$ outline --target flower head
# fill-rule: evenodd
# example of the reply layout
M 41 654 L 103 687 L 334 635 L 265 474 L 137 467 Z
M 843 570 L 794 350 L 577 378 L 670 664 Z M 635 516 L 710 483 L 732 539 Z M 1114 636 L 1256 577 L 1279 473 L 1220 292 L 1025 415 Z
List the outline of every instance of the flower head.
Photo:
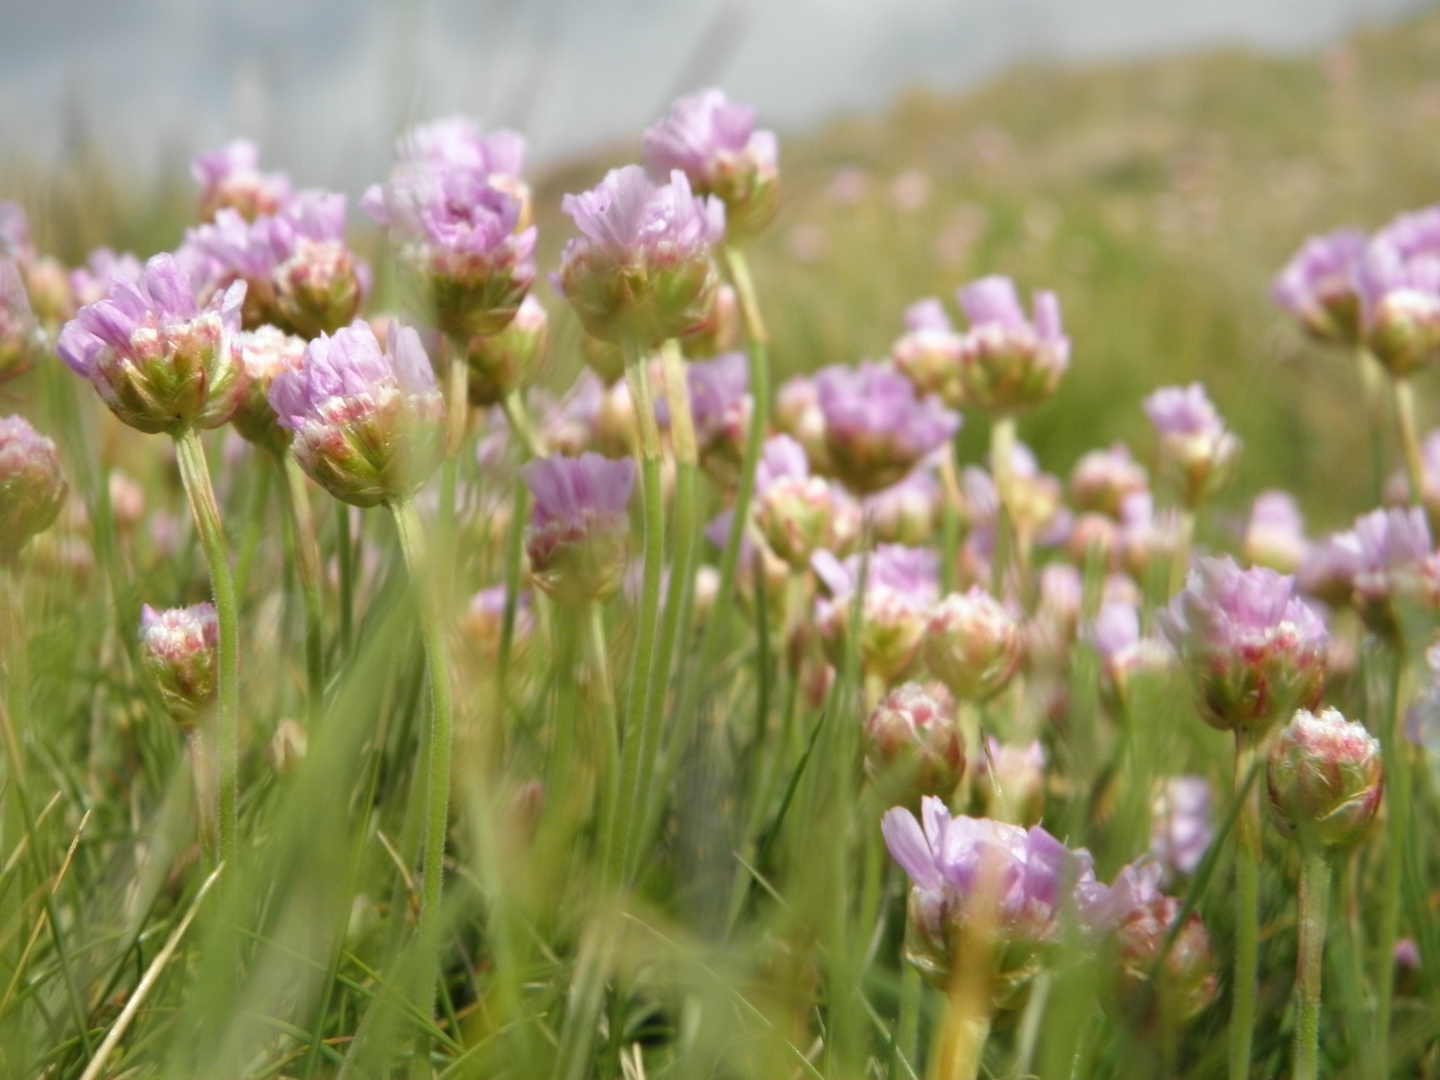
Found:
M 535 583 L 563 604 L 584 604 L 605 598 L 617 589 L 625 571 L 630 529 L 628 508 L 634 484 L 634 467 L 632 459 L 613 460 L 588 452 L 574 458 L 555 455 L 527 463 L 521 474 L 534 499 L 527 545 Z
M 13 559 L 30 538 L 49 528 L 59 515 L 67 492 L 67 486 L 61 470 L 58 452 L 53 441 L 41 435 L 20 415 L 0 417 L 0 564 Z
M 702 463 L 708 472 L 727 487 L 732 487 L 738 480 L 753 404 L 749 391 L 749 370 L 745 355 L 739 352 L 728 352 L 707 361 L 689 363 L 685 370 L 697 445 Z
M 1090 633 L 1090 640 L 1099 655 L 1105 688 L 1115 695 L 1123 707 L 1129 701 L 1131 680 L 1139 673 L 1164 671 L 1173 660 L 1173 653 L 1163 640 L 1142 635 L 1138 610 L 1134 604 L 1118 600 L 1109 600 L 1101 605 Z
M 144 266 L 134 254 L 127 252 L 118 254 L 108 247 L 103 246 L 92 251 L 87 258 L 86 265 L 73 270 L 70 275 L 70 286 L 77 305 L 84 306 L 105 298 L 113 280 L 136 282 L 143 276 Z
M 45 350 L 45 336 L 32 309 L 19 266 L 12 258 L 0 253 L 0 383 L 24 373 Z
M 147 604 L 143 606 L 140 627 L 141 660 L 144 668 L 155 681 L 171 718 L 184 727 L 192 726 L 200 714 L 214 702 L 217 688 L 216 674 L 218 665 L 219 626 L 216 610 L 209 602 L 158 612 Z
M 1132 494 L 1149 491 L 1149 477 L 1144 467 L 1135 461 L 1124 444 L 1118 443 L 1109 448 L 1090 451 L 1080 458 L 1071 472 L 1069 486 L 1072 503 L 1078 511 L 1099 513 L 1118 520 L 1123 501 Z
M 557 282 L 589 334 L 606 341 L 634 340 L 648 346 L 695 329 L 705 323 L 718 279 L 710 257 L 724 236 L 725 208 L 717 197 L 696 197 L 684 172 L 672 170 L 668 182 L 656 183 L 637 165 L 609 172 L 597 188 L 579 195 L 566 195 L 561 206 L 582 234 L 566 243 Z
M 755 523 L 771 550 L 798 571 L 807 567 L 813 554 L 820 549 L 841 553 L 848 551 L 859 538 L 861 524 L 859 507 L 845 492 L 821 477 L 811 475 L 803 449 L 789 435 L 773 435 L 765 444 L 757 470 L 753 509 Z
M 906 683 L 884 696 L 868 714 L 863 731 L 865 769 L 872 780 L 882 788 L 882 796 L 918 808 L 920 797 L 928 795 L 949 799 L 965 770 L 964 746 L 953 716 L 917 683 Z
M 666 118 L 645 130 L 641 149 L 647 172 L 658 183 L 663 183 L 675 169 L 684 173 L 696 194 L 717 196 L 725 205 L 727 228 L 736 239 L 754 234 L 773 218 L 778 202 L 777 140 L 772 132 L 754 129 L 754 108 L 728 101 L 723 91 L 713 88 L 674 101 Z
M 933 469 L 921 467 L 914 470 L 899 482 L 865 497 L 861 503 L 865 518 L 870 521 L 878 542 L 924 545 L 933 537 L 941 521 L 942 489 Z
M 818 406 L 823 417 L 827 455 L 834 472 L 852 490 L 862 495 L 877 492 L 905 478 L 927 454 L 948 442 L 960 428 L 960 417 L 933 398 L 918 399 L 912 383 L 888 366 L 865 361 L 855 368 L 837 365 L 824 368 L 815 375 Z
M 215 151 L 198 156 L 191 163 L 191 175 L 201 188 L 199 200 L 202 219 L 213 220 L 222 208 L 234 211 L 247 220 L 277 213 L 290 201 L 292 195 L 290 182 L 283 173 L 260 173 L 258 148 L 250 140 L 238 139 Z
M 896 370 L 911 380 L 920 395 L 933 394 L 951 408 L 960 409 L 963 399 L 960 364 L 963 340 L 954 330 L 941 302 L 935 298 L 925 298 L 911 305 L 905 312 L 906 332 L 891 347 L 891 360 Z
M 1240 440 L 1228 431 L 1201 384 L 1195 383 L 1187 387 L 1167 387 L 1156 391 L 1145 400 L 1144 407 L 1159 440 L 1159 461 L 1177 476 L 1183 501 L 1192 508 L 1203 498 L 1215 492 L 1228 480 L 1240 448 Z
M 1244 556 L 1253 563 L 1270 567 L 1282 573 L 1293 573 L 1300 565 L 1309 546 L 1304 531 L 1304 519 L 1294 498 L 1285 491 L 1272 490 L 1261 493 L 1254 501 L 1244 537 Z
M 1440 353 L 1440 251 L 1432 250 L 1410 254 L 1406 252 L 1404 230 L 1398 236 L 1392 227 L 1375 236 L 1366 248 L 1354 276 L 1361 303 L 1360 337 L 1368 350 L 1393 376 L 1404 377 L 1430 364 Z
M 1044 811 L 1047 757 L 1041 743 L 1036 739 L 1023 746 L 1004 744 L 987 735 L 983 750 L 974 754 L 975 785 L 988 817 L 1025 826 L 1038 823 Z
M 276 377 L 284 371 L 298 371 L 302 366 L 307 344 L 303 338 L 290 335 L 272 325 L 263 325 L 252 331 L 243 331 L 240 335 L 240 354 L 247 378 L 247 388 L 232 419 L 235 430 L 247 441 L 264 447 L 277 455 L 282 454 L 290 447 L 292 432 L 281 424 L 269 400 L 270 389 Z
M 1360 302 L 1355 290 L 1354 277 L 1368 240 L 1364 231 L 1353 228 L 1341 228 L 1327 234 L 1309 238 L 1276 278 L 1271 291 L 1272 300 L 1296 317 L 1304 329 L 1316 338 L 1353 345 L 1359 334 Z
M 541 372 L 548 342 L 548 317 L 544 307 L 532 294 L 526 294 L 509 325 L 493 335 L 470 337 L 466 351 L 468 396 L 472 405 L 485 406 L 497 404 L 510 392 L 534 380 Z
M 1021 657 L 1022 640 L 1018 623 L 1006 607 L 979 586 L 973 586 L 967 593 L 951 593 L 931 609 L 926 626 L 924 653 L 927 666 L 959 700 L 977 702 L 987 699 L 1005 687 L 1018 669 Z
M 971 325 L 961 340 L 960 375 L 965 401 L 993 415 L 1006 416 L 1026 411 L 1052 395 L 1069 364 L 1070 342 L 1063 332 L 1058 299 L 1052 291 L 1034 293 L 1033 320 L 1027 321 L 1012 280 L 998 275 L 980 279 L 960 289 L 956 296 Z
M 1378 811 L 1383 791 L 1383 769 L 1380 743 L 1360 724 L 1351 722 L 1335 709 L 1327 709 L 1317 715 L 1301 708 L 1280 733 L 1268 757 L 1266 777 L 1272 818 L 1282 833 L 1296 837 L 1303 846 L 1322 847 L 1351 846 L 1363 836 Z
M 237 281 L 203 308 L 198 304 L 189 279 L 172 255 L 160 254 L 149 260 L 139 281 L 112 280 L 109 296 L 83 308 L 61 331 L 56 351 L 74 372 L 90 380 L 112 411 L 125 423 L 144 432 L 177 432 L 187 427 L 214 428 L 230 420 L 246 384 L 238 346 L 239 316 L 246 285 Z
M 852 607 L 863 569 L 864 591 L 860 609 L 858 652 L 863 669 L 889 686 L 907 671 L 917 658 L 925 631 L 927 613 L 938 593 L 938 562 L 934 551 L 881 543 L 870 555 L 852 555 L 843 563 L 827 550 L 814 553 L 810 564 L 831 595 L 816 602 L 816 620 L 823 643 L 833 658 L 842 657 L 851 633 Z
M 1205 720 L 1220 729 L 1262 730 L 1297 707 L 1313 706 L 1323 689 L 1328 634 L 1319 616 L 1296 594 L 1293 579 L 1262 567 L 1241 570 L 1229 557 L 1200 559 L 1191 571 L 1186 589 L 1174 597 L 1168 609 L 1160 614 L 1159 624 L 1191 674 Z
M 1108 975 L 1102 1003 L 1107 1013 L 1140 1034 L 1162 1036 L 1166 1026 L 1188 1024 L 1207 1008 L 1218 994 L 1219 982 L 1211 939 L 1198 913 L 1192 911 L 1177 929 L 1182 903 L 1173 897 L 1156 896 L 1134 907 L 1107 939 L 1102 970 Z
M 281 427 L 293 432 L 293 453 L 308 475 L 338 499 L 365 508 L 411 495 L 438 465 L 443 445 L 444 405 L 418 333 L 391 322 L 384 351 L 368 323 L 357 322 L 331 336 L 323 334 L 308 345 L 301 368 L 281 371 L 272 382 L 269 399 Z
M 1213 795 L 1210 783 L 1201 776 L 1179 776 L 1165 780 L 1153 801 L 1149 853 L 1164 870 L 1166 877 L 1193 874 L 1198 868 L 1212 840 L 1214 831 L 1211 819 Z

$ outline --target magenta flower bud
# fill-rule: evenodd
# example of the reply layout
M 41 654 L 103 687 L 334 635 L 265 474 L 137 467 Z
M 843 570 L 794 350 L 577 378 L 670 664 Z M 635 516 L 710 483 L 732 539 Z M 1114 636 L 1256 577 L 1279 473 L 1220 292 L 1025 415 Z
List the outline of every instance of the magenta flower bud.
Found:
M 1101 605 L 1090 634 L 1091 642 L 1099 655 L 1104 686 L 1118 701 L 1122 708 L 1129 704 L 1131 683 L 1137 674 L 1165 672 L 1175 656 L 1163 640 L 1141 635 L 1139 614 L 1134 604 L 1118 601 L 1108 601 Z
M 815 375 L 818 405 L 823 416 L 827 455 L 836 475 L 854 492 L 865 496 L 889 487 L 907 476 L 925 456 L 949 441 L 960 428 L 961 418 L 933 398 L 918 399 L 911 382 L 887 366 L 864 361 L 856 369 L 838 365 L 824 368 Z
M 722 90 L 712 88 L 674 101 L 666 118 L 645 130 L 641 149 L 647 173 L 660 184 L 676 170 L 684 172 L 696 194 L 717 196 L 724 204 L 727 230 L 733 239 L 743 239 L 757 232 L 772 220 L 778 205 L 779 189 L 776 138 L 772 132 L 754 129 L 754 108 L 729 102 Z
M 965 761 L 963 743 L 953 717 L 919 685 L 911 681 L 885 695 L 870 712 L 863 729 L 865 770 L 885 798 L 891 797 L 905 805 L 919 808 L 921 796 L 932 795 L 947 801 L 964 775 Z
M 1026 412 L 1052 395 L 1069 363 L 1070 343 L 1063 331 L 1058 300 L 1054 292 L 1036 291 L 1033 301 L 1033 322 L 1026 319 L 1012 280 L 996 275 L 978 280 L 958 290 L 957 298 L 971 325 L 961 339 L 960 376 L 965 401 L 996 417 Z
M 1107 1013 L 1137 1033 L 1159 1038 L 1167 1025 L 1184 1025 L 1195 1019 L 1215 1000 L 1219 986 L 1215 957 L 1208 933 L 1198 913 L 1192 912 L 1178 930 L 1157 972 L 1156 967 L 1178 919 L 1183 904 L 1173 897 L 1157 897 L 1135 907 L 1107 939 L 1102 970 L 1109 976 L 1101 1002 Z
M 46 350 L 45 336 L 32 310 L 19 267 L 12 259 L 0 254 L 0 384 L 27 371 Z
M 687 364 L 686 377 L 697 444 L 702 465 L 717 482 L 728 488 L 737 484 L 753 408 L 753 400 L 749 393 L 749 371 L 745 355 L 739 352 L 728 352 L 711 360 Z
M 439 463 L 444 443 L 444 405 L 425 351 L 416 330 L 391 322 L 385 351 L 368 324 L 359 321 L 332 336 L 322 335 L 308 345 L 300 369 L 280 371 L 272 383 L 269 400 L 281 427 L 293 432 L 292 450 L 305 473 L 339 500 L 366 508 L 410 496 L 431 474 Z
M 1117 443 L 1109 449 L 1090 451 L 1080 458 L 1069 476 L 1069 490 L 1072 503 L 1077 511 L 1099 513 L 1118 521 L 1122 505 L 1128 496 L 1149 491 L 1149 478 L 1146 469 L 1134 460 L 1125 444 Z
M 64 503 L 68 488 L 62 472 L 58 453 L 53 440 L 41 435 L 20 415 L 0 417 L 0 563 L 11 561 L 32 537 L 48 529 L 55 521 Z
M 1360 303 L 1353 280 L 1369 239 L 1361 229 L 1343 228 L 1321 236 L 1309 238 L 1276 279 L 1271 291 L 1272 299 L 1297 318 L 1303 329 L 1318 339 L 1353 345 L 1359 337 Z
M 859 507 L 843 492 L 822 478 L 810 475 L 808 462 L 800 445 L 787 435 L 778 435 L 767 439 L 757 471 L 753 510 L 755 524 L 771 550 L 797 571 L 808 567 L 812 554 L 821 549 L 842 553 L 849 550 L 859 538 L 861 527 Z
M 1158 436 L 1158 457 L 1162 466 L 1177 477 L 1183 502 L 1193 509 L 1204 498 L 1219 490 L 1229 479 L 1241 445 L 1239 439 L 1229 432 L 1208 398 L 1202 385 L 1195 382 L 1188 387 L 1167 387 L 1156 391 L 1145 400 L 1144 408 Z
M 1293 497 L 1283 491 L 1273 490 L 1260 493 L 1254 501 L 1244 537 L 1244 551 L 1246 559 L 1254 564 L 1267 566 L 1282 573 L 1293 573 L 1299 568 L 1309 546 L 1304 533 L 1304 520 Z
M 912 666 L 917 658 L 926 627 L 926 614 L 938 594 L 938 567 L 936 555 L 931 551 L 894 545 L 878 545 L 866 562 L 859 637 L 856 643 L 863 671 L 888 686 L 899 680 Z M 827 652 L 836 664 L 844 657 L 850 633 L 854 593 L 860 581 L 862 555 L 851 555 L 843 564 L 828 551 L 819 551 L 812 556 L 811 565 L 831 595 L 816 602 L 816 623 Z
M 1023 1003 L 1031 979 L 1043 966 L 1043 950 L 1059 940 L 1067 908 L 1085 920 L 1085 911 L 1111 890 L 1096 882 L 1090 855 L 1084 848 L 1073 852 L 1039 826 L 1026 829 L 985 819 L 952 816 L 940 798 L 926 797 L 922 800 L 922 825 L 909 810 L 897 807 L 886 812 L 881 826 L 889 853 L 912 880 L 905 957 L 935 984 L 947 985 L 953 959 L 960 955 L 960 942 L 967 933 L 985 932 L 1001 966 L 992 988 L 994 1009 L 1008 1009 Z
M 913 303 L 905 313 L 906 333 L 895 342 L 891 350 L 891 361 L 896 370 L 911 380 L 920 395 L 936 395 L 948 408 L 959 409 L 963 402 L 960 363 L 963 341 L 955 332 L 941 302 L 933 297 Z
M 526 546 L 536 584 L 559 602 L 575 606 L 608 598 L 622 582 L 628 554 L 630 526 L 628 508 L 634 484 L 634 465 L 632 459 L 613 460 L 587 452 L 576 459 L 555 455 L 527 463 L 521 474 L 534 499 Z
M 1025 746 L 1003 745 L 992 737 L 986 736 L 986 746 L 973 754 L 974 783 L 987 817 L 1024 826 L 1037 824 L 1043 815 L 1046 795 L 1046 775 L 1047 757 L 1040 742 L 1036 739 Z
M 199 198 L 202 219 L 213 220 L 221 209 L 231 209 L 248 221 L 279 212 L 291 199 L 291 187 L 287 177 L 280 173 L 263 174 L 259 170 L 259 151 L 251 141 L 241 139 L 233 141 L 216 151 L 196 157 L 191 164 L 191 175 L 202 189 Z
M 109 297 L 84 308 L 62 329 L 56 349 L 61 359 L 76 373 L 90 380 L 108 406 L 123 423 L 149 433 L 176 433 L 190 427 L 205 429 L 221 426 L 232 417 L 247 382 L 239 354 L 239 309 L 245 293 L 245 284 L 237 282 L 203 308 L 197 303 L 189 279 L 172 255 L 160 254 L 149 260 L 140 282 L 112 281 Z
M 877 542 L 923 546 L 933 538 L 940 522 L 942 501 L 941 486 L 932 469 L 920 467 L 897 483 L 864 498 L 861 504 L 865 518 L 871 523 Z
M 565 195 L 561 209 L 572 218 L 582 235 L 566 243 L 557 282 L 589 334 L 606 341 L 633 340 L 647 347 L 691 331 L 705 324 L 718 280 L 711 256 L 724 237 L 725 205 L 713 196 L 697 198 L 683 172 L 673 170 L 668 183 L 656 184 L 636 165 L 609 172 L 598 187 L 580 195 Z
M 1361 336 L 1364 345 L 1394 377 L 1405 377 L 1432 363 L 1440 352 L 1440 255 L 1432 251 L 1408 259 L 1388 230 L 1376 236 L 1367 247 L 1356 272 L 1356 286 L 1362 303 Z
M 215 609 L 209 602 L 193 606 L 157 612 L 147 604 L 143 606 L 140 627 L 141 662 L 144 668 L 157 685 L 166 708 L 172 719 L 183 728 L 190 728 L 214 702 L 217 689 L 219 625 Z
M 924 641 L 924 657 L 930 671 L 961 701 L 983 701 L 1003 689 L 1014 675 L 1020 663 L 1022 642 L 1018 622 L 1003 605 L 978 586 L 973 586 L 967 593 L 950 593 L 929 612 Z
M 735 350 L 740 340 L 740 316 L 738 299 L 733 286 L 723 282 L 714 291 L 708 315 L 700 326 L 681 336 L 679 340 L 684 354 L 691 359 L 706 359 Z
M 513 319 L 535 278 L 535 229 L 521 222 L 528 213 L 528 195 L 518 176 L 524 157 L 524 142 L 515 134 L 501 131 L 483 140 L 470 122 L 458 119 L 421 127 L 401 142 L 399 159 L 389 182 L 368 189 L 361 204 L 374 220 L 389 229 L 399 265 L 436 326 L 444 335 L 463 340 L 497 333 Z
M 269 400 L 270 389 L 276 377 L 284 371 L 300 371 L 307 345 L 304 339 L 290 335 L 272 325 L 263 325 L 255 330 L 242 332 L 239 337 L 241 360 L 247 376 L 247 386 L 232 420 L 235 430 L 246 440 L 282 456 L 291 444 L 292 434 L 288 428 L 282 426 Z
M 527 294 L 510 323 L 497 333 L 487 336 L 477 336 L 469 339 L 465 360 L 468 368 L 468 394 L 471 404 L 482 407 L 497 404 L 510 392 L 530 383 L 539 375 L 545 358 L 548 341 L 548 317 L 543 306 L 532 294 Z
M 1316 715 L 1301 708 L 1281 731 L 1270 751 L 1266 775 L 1272 819 L 1283 835 L 1296 838 L 1306 848 L 1350 847 L 1362 839 L 1378 811 L 1383 792 L 1383 764 L 1380 744 L 1361 724 L 1350 721 L 1332 707 Z
M 1160 788 L 1152 802 L 1152 817 L 1149 854 L 1161 868 L 1166 879 L 1193 874 L 1200 864 L 1213 838 L 1214 830 L 1211 818 L 1213 795 L 1210 783 L 1201 776 L 1181 776 L 1167 779 Z
M 1328 634 L 1321 618 L 1296 594 L 1293 579 L 1262 567 L 1242 570 L 1228 557 L 1200 559 L 1191 570 L 1186 589 L 1176 595 L 1157 621 L 1191 675 L 1204 719 L 1217 729 L 1261 731 L 1299 707 L 1313 707 L 1323 690 Z

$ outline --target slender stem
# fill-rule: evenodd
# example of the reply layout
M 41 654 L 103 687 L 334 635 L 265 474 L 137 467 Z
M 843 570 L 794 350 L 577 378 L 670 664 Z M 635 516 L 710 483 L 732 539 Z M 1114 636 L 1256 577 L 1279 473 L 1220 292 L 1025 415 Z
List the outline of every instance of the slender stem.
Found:
M 337 503 L 334 507 L 336 538 L 336 555 L 339 571 L 339 644 L 342 657 L 348 657 L 352 646 L 354 614 L 354 595 L 356 580 L 356 549 L 350 529 L 350 508 L 348 504 Z
M 1245 784 L 1257 754 L 1258 736 L 1236 731 L 1235 788 L 1237 793 L 1244 792 L 1244 805 L 1240 808 L 1236 823 L 1236 861 L 1237 891 L 1235 971 L 1230 1031 L 1229 1080 L 1245 1080 L 1249 1074 L 1253 1033 L 1258 971 L 1258 867 L 1260 855 L 1260 820 L 1255 792 L 1246 790 Z
M 253 470 L 254 483 L 245 536 L 241 548 L 234 577 L 237 595 L 244 595 L 248 581 L 251 567 L 265 529 L 265 512 L 268 500 L 271 477 L 270 469 Z
M 196 430 L 187 427 L 174 436 L 182 479 L 203 550 L 209 564 L 219 629 L 217 710 L 218 818 L 221 860 L 233 870 L 238 866 L 238 729 L 239 699 L 238 678 L 239 652 L 237 603 L 225 549 L 224 532 L 202 444 Z
M 954 591 L 961 530 L 960 515 L 963 495 L 957 474 L 956 451 L 953 443 L 941 461 L 939 471 L 942 491 L 941 548 L 942 555 L 941 574 L 942 593 L 947 595 Z
M 1397 643 L 1393 648 L 1393 679 L 1390 706 L 1382 732 L 1382 748 L 1386 777 L 1386 847 L 1378 953 L 1376 1035 L 1373 1076 L 1387 1079 L 1390 1074 L 1389 1044 L 1394 994 L 1394 948 L 1398 938 L 1405 865 L 1405 850 L 1408 839 L 1407 817 L 1410 812 L 1410 777 L 1404 754 L 1403 721 L 1408 695 L 1408 669 L 1402 646 Z
M 294 455 L 286 454 L 282 464 L 286 487 L 287 504 L 294 543 L 297 575 L 299 579 L 307 619 L 306 650 L 308 692 L 307 703 L 307 721 L 310 733 L 316 732 L 324 711 L 325 677 L 323 647 L 323 610 L 320 591 L 321 565 L 312 509 L 304 476 Z
M 931 1080 L 976 1080 L 990 1031 L 993 1016 L 982 1008 L 977 1008 L 969 996 L 951 992 L 935 1054 L 929 1073 Z
M 502 399 L 501 405 L 510 427 L 530 456 L 543 458 L 548 452 L 544 438 L 539 432 L 529 414 L 520 391 L 512 388 Z
M 619 730 L 616 713 L 616 701 L 609 668 L 609 653 L 606 641 L 602 604 L 593 602 L 588 605 L 588 631 L 591 669 L 595 680 L 599 706 L 598 744 L 595 748 L 595 756 L 601 766 L 601 774 L 607 783 L 602 793 L 605 804 L 602 820 L 610 820 L 620 793 L 616 787 L 619 777 L 616 764 L 619 760 L 620 748 Z
M 1196 518 L 1194 510 L 1189 505 L 1178 510 L 1178 534 L 1175 548 L 1170 561 L 1167 598 L 1177 593 L 1184 587 L 1189 568 L 1191 552 L 1193 547 Z
M 641 814 L 639 822 L 647 820 L 643 812 L 654 781 L 664 708 L 676 644 L 683 635 L 681 618 L 688 605 L 688 594 L 692 586 L 692 567 L 697 529 L 696 495 L 698 454 L 686 374 L 678 343 L 672 340 L 662 347 L 662 362 L 671 422 L 671 439 L 676 459 L 675 520 L 675 545 L 654 662 L 650 673 L 643 723 L 639 730 L 638 766 L 633 787 L 622 793 Z M 644 828 L 634 828 L 620 838 L 625 847 L 623 863 L 627 880 L 632 876 L 645 838 Z
M 1318 1047 L 1324 948 L 1326 935 L 1331 869 L 1328 852 L 1319 845 L 1306 845 L 1302 861 L 1299 903 L 1299 944 L 1295 993 L 1297 1019 L 1293 1053 L 1293 1075 L 1296 1080 L 1316 1080 L 1318 1065 Z
M 1012 527 L 1011 510 L 1013 495 L 1013 457 L 1016 438 L 1015 419 L 1009 415 L 993 419 L 991 433 L 990 467 L 997 495 L 995 541 L 992 557 L 992 590 L 997 597 L 1004 597 L 1008 563 L 1012 555 Z
M 624 723 L 618 799 L 607 831 L 604 862 L 613 881 L 620 882 L 625 878 L 625 857 L 634 823 L 643 815 L 633 793 L 639 792 L 651 673 L 655 660 L 656 628 L 663 561 L 664 510 L 660 485 L 660 445 L 644 350 L 633 340 L 625 341 L 627 385 L 634 405 L 639 435 L 638 451 L 642 476 L 644 535 L 644 574 Z
M 427 1016 L 433 1004 L 439 943 L 444 854 L 447 825 L 453 716 L 447 650 L 434 583 L 426 565 L 422 525 L 411 499 L 405 498 L 390 504 L 407 568 L 416 587 L 429 677 L 430 703 L 424 780 L 426 803 L 419 945 L 430 975 L 422 984 Z
M 1364 394 L 1370 429 L 1372 480 L 1372 501 L 1377 505 L 1383 501 L 1386 476 L 1386 433 L 1389 425 L 1385 400 L 1385 382 L 1387 378 L 1385 370 L 1363 345 L 1357 348 L 1356 358 Z
M 909 963 L 904 963 L 902 972 L 898 1022 L 895 1049 L 912 1069 L 917 1059 L 920 1010 L 923 988 L 919 970 Z M 902 1076 L 900 1068 L 893 1068 L 892 1076 Z
M 1424 490 L 1424 466 L 1416 423 L 1413 388 L 1408 378 L 1391 377 L 1391 385 L 1406 471 L 1410 503 L 1414 506 L 1422 505 Z

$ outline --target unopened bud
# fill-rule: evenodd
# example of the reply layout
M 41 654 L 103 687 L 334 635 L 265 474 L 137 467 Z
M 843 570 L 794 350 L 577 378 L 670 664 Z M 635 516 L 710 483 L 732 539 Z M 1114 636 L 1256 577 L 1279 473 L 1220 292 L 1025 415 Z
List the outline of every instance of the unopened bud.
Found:
M 1267 762 L 1268 791 L 1273 818 L 1278 829 L 1308 847 L 1349 847 L 1361 839 L 1378 811 L 1383 791 L 1383 767 L 1380 744 L 1361 725 L 1350 721 L 1333 708 L 1316 715 L 1302 708 L 1279 734 Z
M 1193 911 L 1170 940 L 1182 903 L 1173 897 L 1161 897 L 1139 905 L 1112 934 L 1108 949 L 1109 992 L 1102 1000 L 1107 1012 L 1141 1034 L 1160 1034 L 1166 1026 L 1188 1024 L 1212 1003 L 1218 993 L 1218 978 L 1210 938 L 1199 915 Z M 1163 950 L 1164 958 L 1156 970 Z
M 155 681 L 170 716 L 180 727 L 189 728 L 215 700 L 217 685 L 219 626 L 215 608 L 207 602 L 192 606 L 158 612 L 147 604 L 143 606 L 140 628 L 141 657 L 144 668 Z
M 497 404 L 510 392 L 533 381 L 543 361 L 548 337 L 546 310 L 532 294 L 527 294 L 512 321 L 497 334 L 470 338 L 465 359 L 468 369 L 468 393 L 471 404 L 482 407 Z
M 357 261 L 346 245 L 338 240 L 313 240 L 303 237 L 297 240 L 293 255 L 273 271 L 274 302 L 278 313 L 288 329 L 305 338 L 313 338 L 322 333 L 332 334 L 352 321 L 358 311 L 364 291 Z
M 965 770 L 963 743 L 952 716 L 916 682 L 904 684 L 883 697 L 867 717 L 864 728 L 864 750 L 866 771 L 881 790 L 882 801 L 918 807 L 921 796 L 932 795 L 948 801 Z
M 0 417 L 0 563 L 14 558 L 29 539 L 49 528 L 60 513 L 67 491 L 54 441 L 37 433 L 25 419 L 19 416 Z
M 931 671 L 960 701 L 981 701 L 993 695 L 1006 685 L 1017 669 L 1021 655 L 1021 639 L 1017 622 L 1007 609 L 977 585 L 964 594 L 952 593 L 937 604 L 930 613 L 924 644 L 925 659 Z

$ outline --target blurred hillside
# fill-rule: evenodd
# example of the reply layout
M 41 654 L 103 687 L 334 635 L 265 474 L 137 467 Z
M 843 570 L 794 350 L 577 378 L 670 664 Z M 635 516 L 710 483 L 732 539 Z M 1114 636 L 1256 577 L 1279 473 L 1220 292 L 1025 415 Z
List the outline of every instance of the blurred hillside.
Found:
M 783 134 L 784 208 L 753 254 L 781 374 L 885 353 L 908 303 L 991 272 L 1013 275 L 1023 288 L 1056 288 L 1074 344 L 1074 365 L 1055 400 L 1021 422 L 1021 433 L 1053 471 L 1064 472 L 1083 449 L 1118 438 L 1149 448 L 1139 399 L 1157 384 L 1202 379 L 1248 449 L 1232 496 L 1237 504 L 1264 486 L 1295 489 L 1317 527 L 1345 522 L 1368 503 L 1368 450 L 1353 364 L 1304 341 L 1267 299 L 1269 280 L 1307 234 L 1350 223 L 1375 228 L 1398 211 L 1440 200 L 1440 14 L 1357 36 L 1322 56 L 1289 60 L 1218 50 L 1142 63 L 1073 70 L 1027 67 L 961 98 L 914 93 L 882 115 L 856 118 L 817 132 Z M 101 242 L 148 253 L 177 243 L 190 214 L 191 189 L 181 161 L 160 189 L 132 190 L 97 157 L 83 153 L 60 175 L 0 164 L 0 194 L 17 196 L 35 214 L 40 242 L 73 262 Z M 560 194 L 591 186 L 606 167 L 634 157 L 633 145 L 555 169 L 536 182 L 542 271 L 553 268 L 570 227 L 558 210 Z M 1435 418 L 1433 375 L 1417 385 L 1424 418 Z M 971 417 L 968 437 L 979 456 L 984 420 Z M 561 379 L 577 362 L 569 349 L 555 367 Z M 378 255 L 378 237 L 364 231 L 358 246 Z

